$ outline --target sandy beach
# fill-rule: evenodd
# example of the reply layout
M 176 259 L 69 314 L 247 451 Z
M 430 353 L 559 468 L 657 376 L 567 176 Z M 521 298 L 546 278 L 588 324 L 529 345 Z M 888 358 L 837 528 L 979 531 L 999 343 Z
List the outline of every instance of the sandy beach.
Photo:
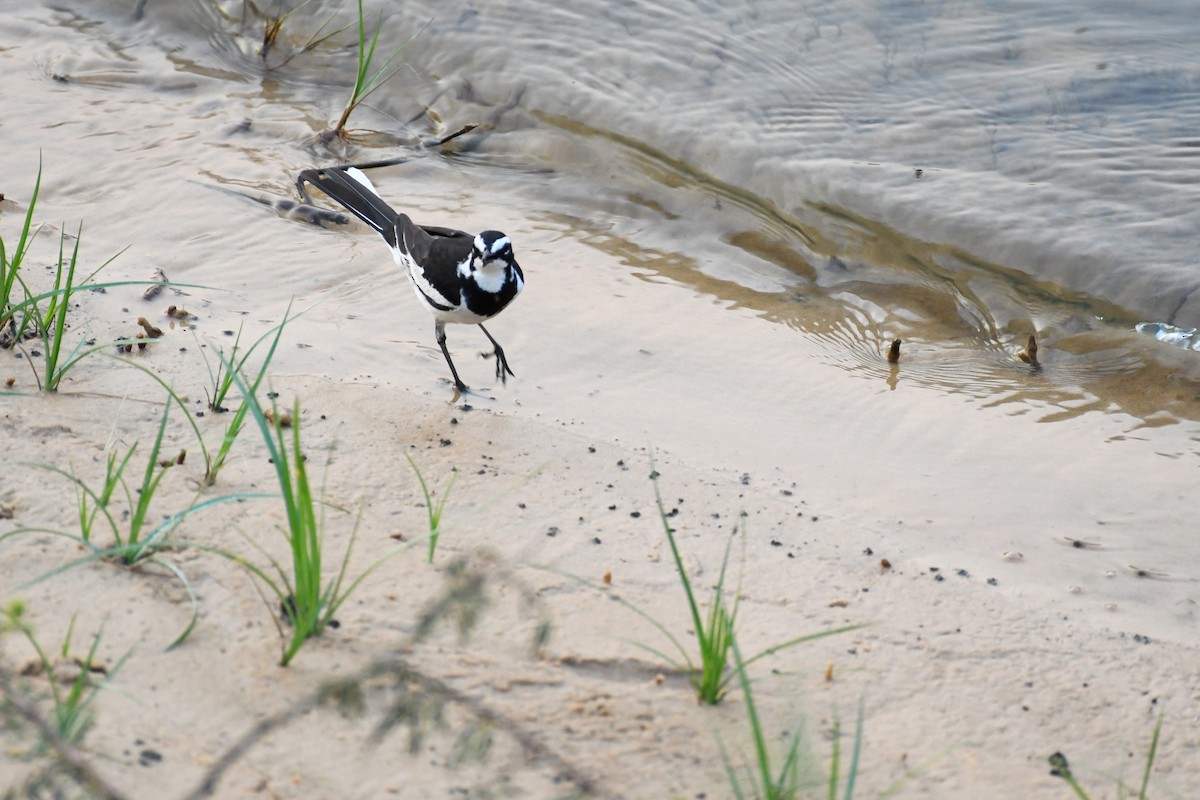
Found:
M 270 380 L 283 401 L 301 397 L 302 434 L 315 482 L 323 486 L 330 560 L 339 558 L 362 507 L 351 574 L 391 550 L 400 535 L 415 545 L 370 576 L 338 615 L 341 626 L 306 645 L 290 668 L 277 666 L 283 640 L 248 574 L 225 559 L 187 549 L 165 555 L 186 573 L 199 601 L 200 623 L 181 648 L 163 651 L 190 619 L 187 593 L 164 570 L 93 563 L 26 585 L 84 553 L 67 540 L 33 533 L 2 542 L 7 597 L 24 597 L 44 645 L 55 647 L 74 618 L 75 651 L 100 630 L 99 662 L 127 661 L 98 701 L 86 747 L 99 771 L 130 796 L 183 796 L 239 735 L 327 681 L 394 653 L 511 722 L 585 778 L 598 797 L 728 797 L 719 743 L 750 759 L 750 739 L 739 691 L 715 707 L 698 706 L 684 676 L 638 645 L 669 651 L 669 641 L 636 614 L 568 576 L 602 585 L 652 614 L 690 646 L 690 620 L 654 504 L 649 448 L 689 569 L 706 599 L 729 533 L 742 519 L 746 533 L 734 548 L 742 648 L 751 653 L 801 634 L 858 622 L 867 627 L 780 652 L 754 664 L 755 698 L 775 745 L 801 725 L 815 781 L 827 766 L 835 712 L 846 736 L 861 701 L 865 720 L 859 791 L 872 797 L 912 771 L 895 796 L 1062 797 L 1066 785 L 1050 775 L 1046 757 L 1061 749 L 1100 796 L 1139 776 L 1155 720 L 1164 715 L 1154 783 L 1186 796 L 1195 789 L 1196 644 L 1168 634 L 1192 624 L 1191 584 L 1137 577 L 1120 563 L 1137 555 L 1072 547 L 1062 536 L 1111 543 L 1106 527 L 1128 528 L 1093 490 L 1026 466 L 998 484 L 947 449 L 920 470 L 924 495 L 887 460 L 913 457 L 910 448 L 830 448 L 821 441 L 832 428 L 864 421 L 856 411 L 816 425 L 796 419 L 810 462 L 772 469 L 766 459 L 730 464 L 703 454 L 711 446 L 665 424 L 654 442 L 635 429 L 615 436 L 611 416 L 561 418 L 529 410 L 542 390 L 523 382 L 456 406 L 432 356 L 418 365 L 430 374 L 425 390 L 282 371 Z M 446 732 L 429 732 L 414 755 L 402 731 L 368 747 L 375 718 L 344 719 L 331 709 L 313 710 L 259 742 L 222 780 L 217 796 L 340 797 L 561 796 L 560 766 L 525 752 L 500 730 L 485 762 L 452 770 L 445 765 L 468 710 L 452 707 Z M 10 466 L 1 499 L 14 513 L 4 526 L 72 530 L 76 494 L 67 480 L 26 464 L 58 464 L 91 481 L 102 476 L 105 450 L 151 437 L 161 413 L 160 389 L 142 374 L 97 355 L 59 396 L 9 396 L 2 415 Z M 250 500 L 214 506 L 187 519 L 171 537 L 258 556 L 250 539 L 284 559 L 280 503 Z M 418 615 L 442 588 L 448 566 L 462 556 L 489 577 L 479 627 L 462 641 L 449 624 L 419 645 L 406 646 Z M 170 469 L 153 503 L 156 520 L 194 503 L 202 470 L 190 428 L 172 418 L 164 450 L 189 449 L 188 462 Z M 248 428 L 216 485 L 200 496 L 274 491 L 261 437 Z M 457 471 L 433 565 L 425 563 L 426 510 L 407 453 L 438 492 Z M 188 379 L 176 343 L 191 336 L 175 330 L 139 358 L 181 385 Z M 1096 505 L 1088 522 L 1058 518 L 1037 502 L 1037 485 Z M 924 538 L 992 537 L 992 552 L 931 550 Z M 4 667 L 19 670 L 34 654 L 11 634 L 4 641 Z M 530 639 L 544 614 L 553 626 L 550 641 L 531 655 Z M 4 782 L 14 785 L 38 763 L 9 760 Z M 518 334 L 511 351 L 537 361 L 537 350 Z M 210 413 L 199 422 L 217 440 L 224 421 Z M 1180 592 L 1163 625 L 1154 625 L 1172 589 Z M 854 478 L 865 462 L 875 464 L 873 479 Z M 376 688 L 370 708 L 386 705 L 386 692 Z M 147 750 L 163 760 L 138 763 Z
M 754 701 L 774 765 L 799 731 L 806 796 L 823 796 L 836 742 L 845 771 L 863 710 L 855 797 L 1064 799 L 1073 793 L 1047 761 L 1061 751 L 1093 799 L 1139 784 L 1159 719 L 1150 796 L 1200 797 L 1200 555 L 1193 541 L 1200 399 L 1196 356 L 1107 323 L 1056 284 L 1017 285 L 1004 270 L 819 202 L 791 213 L 753 204 L 729 187 L 629 147 L 597 187 L 574 188 L 571 158 L 616 150 L 620 140 L 571 139 L 536 108 L 519 108 L 442 151 L 377 133 L 406 109 L 365 109 L 347 149 L 358 159 L 410 151 L 413 162 L 372 175 L 381 192 L 424 223 L 506 231 L 526 274 L 528 289 L 490 326 L 517 375 L 498 386 L 479 330 L 451 325 L 448 343 L 471 394 L 457 399 L 427 316 L 376 235 L 361 224 L 320 228 L 274 211 L 300 170 L 345 159 L 313 141 L 340 108 L 343 86 L 274 75 L 243 82 L 193 57 L 202 36 L 175 50 L 127 25 L 38 7 L 15 16 L 0 63 L 28 127 L 0 126 L 6 153 L 0 232 L 11 254 L 42 162 L 42 181 L 25 278 L 35 292 L 50 288 L 63 231 L 69 249 L 81 222 L 81 272 L 120 286 L 73 295 L 66 338 L 101 348 L 69 369 L 56 393 L 38 391 L 47 355 L 37 339 L 0 353 L 0 602 L 23 601 L 36 638 L 53 661 L 71 631 L 65 674 L 97 635 L 94 722 L 76 753 L 121 798 L 189 798 L 210 777 L 217 798 L 734 798 L 722 752 L 739 771 L 755 759 L 746 698 L 734 676 L 719 705 L 699 705 L 669 637 L 633 608 L 654 618 L 696 658 L 692 618 L 655 503 L 652 470 L 698 597 L 707 608 L 731 536 L 727 598 L 737 598 L 736 640 L 747 657 L 807 633 L 862 626 L 765 656 L 749 666 Z M 241 431 L 214 486 L 204 486 L 204 452 L 215 453 L 241 397 L 235 388 L 221 414 L 207 408 L 218 353 L 269 334 L 290 312 L 258 398 L 299 412 L 302 449 L 322 510 L 325 579 L 333 580 L 353 537 L 348 580 L 385 558 L 286 668 L 279 604 L 230 553 L 266 571 L 290 564 L 277 476 L 255 423 Z M 164 472 L 145 519 L 151 528 L 190 509 L 149 561 L 132 568 L 86 557 L 74 477 L 92 487 L 136 444 L 112 518 L 125 531 L 147 465 Z M 29 726 L 4 729 L 0 786 L 23 798 L 50 761 Z M 0 672 L 43 715 L 53 707 L 33 647 L 12 630 L 0 638 Z M 481 119 L 508 99 L 461 91 L 416 125 L 415 139 Z M 319 690 L 375 667 L 355 716 L 309 702 Z M 402 697 L 445 701 L 439 722 L 375 733 Z M 859 165 L 853 176 L 879 193 L 910 190 L 913 170 Z M 433 562 L 427 560 L 428 509 L 410 457 L 437 498 L 450 486 Z M 923 272 L 878 264 L 968 264 L 951 293 Z M 990 304 L 985 324 L 944 298 L 969 286 Z M 164 335 L 126 354 L 111 343 L 140 331 L 139 316 Z M 167 415 L 158 468 L 148 458 L 168 400 L 167 386 L 183 399 Z M 431 631 L 417 638 L 423 615 L 442 598 L 457 599 Z M 1016 357 L 1031 331 L 1042 345 L 1037 369 Z M 157 269 L 172 282 L 151 300 L 143 292 Z M 906 339 L 899 365 L 885 359 L 894 337 Z M 238 742 L 264 722 L 271 730 L 245 748 Z M 113 533 L 98 525 L 93 547 L 110 547 Z M 262 349 L 247 364 L 250 379 L 262 369 Z M 461 760 L 487 738 L 485 758 Z

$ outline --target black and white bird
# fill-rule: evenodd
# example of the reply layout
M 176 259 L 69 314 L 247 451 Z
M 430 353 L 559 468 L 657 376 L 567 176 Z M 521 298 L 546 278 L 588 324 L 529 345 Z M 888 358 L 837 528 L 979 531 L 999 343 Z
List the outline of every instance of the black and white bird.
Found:
M 515 375 L 509 366 L 502 347 L 481 324 L 499 314 L 524 288 L 523 273 L 514 256 L 510 239 L 503 233 L 489 230 L 476 235 L 453 229 L 416 225 L 407 215 L 397 212 L 386 203 L 363 171 L 355 166 L 302 170 L 296 182 L 302 198 L 308 199 L 305 183 L 310 183 L 380 233 L 391 250 L 395 261 L 407 274 L 419 300 L 435 317 L 435 337 L 451 371 L 456 389 L 462 394 L 469 390 L 459 376 L 446 345 L 445 324 L 477 324 L 494 347 L 497 379 L 506 384 L 507 375 Z

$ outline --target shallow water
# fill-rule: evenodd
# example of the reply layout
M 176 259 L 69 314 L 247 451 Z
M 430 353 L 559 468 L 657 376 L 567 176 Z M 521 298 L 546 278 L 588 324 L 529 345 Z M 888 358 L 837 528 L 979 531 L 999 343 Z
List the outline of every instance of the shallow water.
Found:
M 246 324 L 256 334 L 281 318 L 290 301 L 306 311 L 276 364 L 281 373 L 444 389 L 432 328 L 380 245 L 364 228 L 320 231 L 245 198 L 287 198 L 300 168 L 410 154 L 412 161 L 374 176 L 383 193 L 422 222 L 509 231 L 529 280 L 527 293 L 491 328 L 508 350 L 519 380 L 493 393 L 501 406 L 635 445 L 655 443 L 689 457 L 782 480 L 799 468 L 828 464 L 829 480 L 811 490 L 851 523 L 880 534 L 899 518 L 936 520 L 909 547 L 914 559 L 957 558 L 974 569 L 1018 545 L 1035 565 L 1004 580 L 1058 593 L 1062 536 L 1087 537 L 1103 524 L 1111 563 L 1078 579 L 1096 593 L 1091 612 L 1117 596 L 1176 633 L 1194 622 L 1196 555 L 1183 552 L 1200 438 L 1200 356 L 1135 331 L 1137 322 L 1200 325 L 1195 256 L 1200 219 L 1199 21 L 1171 3 L 1125 11 L 1120 4 L 712 3 L 367 3 L 370 18 L 382 12 L 381 53 L 409 42 L 399 71 L 352 120 L 356 135 L 333 151 L 314 140 L 342 111 L 355 64 L 348 32 L 307 53 L 302 47 L 336 6 L 310 3 L 289 18 L 275 47 L 262 56 L 259 21 L 239 1 L 159 3 L 2 4 L 4 235 L 12 235 L 42 154 L 45 170 L 39 217 L 50 226 L 84 224 L 84 254 L 94 265 L 129 245 L 104 277 L 145 279 L 158 266 L 173 280 L 211 288 L 187 290 L 206 337 Z M 467 382 L 483 386 L 492 368 L 469 357 L 484 344 L 476 331 L 450 331 Z M 1171 565 L 1176 582 L 1113 587 L 1123 562 Z M 137 296 L 114 293 L 91 313 L 101 331 Z M 1031 332 L 1041 342 L 1041 370 L 1013 357 Z M 419 145 L 471 122 L 482 127 L 439 150 Z M 905 340 L 899 369 L 882 358 L 893 337 Z M 326 30 L 351 22 L 344 8 Z
M 308 143 L 338 112 L 355 59 L 344 34 L 308 53 L 300 50 L 311 36 L 350 22 L 318 6 L 304 6 L 288 19 L 279 42 L 262 57 L 259 20 L 239 2 L 147 3 L 136 20 L 123 3 L 87 4 L 11 13 L 13 34 L 39 40 L 18 70 L 41 69 L 45 101 L 83 105 L 53 128 L 90 148 L 86 178 L 65 164 L 50 175 L 95 220 L 94 204 L 128 181 L 134 152 L 138 179 L 157 182 L 157 200 L 202 203 L 177 193 L 184 182 L 284 195 L 296 168 L 312 162 L 377 158 L 470 122 L 486 126 L 436 157 L 441 165 L 502 193 L 516 216 L 553 213 L 558 224 L 595 245 L 672 253 L 657 266 L 666 275 L 828 341 L 831 359 L 851 369 L 875 362 L 879 346 L 897 335 L 935 358 L 922 379 L 937 388 L 988 393 L 1008 385 L 1008 358 L 1033 331 L 1064 379 L 1110 396 L 1116 407 L 1145 414 L 1142 390 L 1123 394 L 1119 375 L 1194 383 L 1200 370 L 1134 330 L 1136 322 L 1200 323 L 1200 305 L 1190 301 L 1200 217 L 1200 96 L 1195 65 L 1200 23 L 1168 3 L 1155 10 L 990 3 L 944 5 L 855 3 L 834 9 L 792 3 L 639 5 L 495 3 L 480 11 L 466 4 L 383 5 L 383 52 L 408 42 L 400 72 L 353 121 L 370 130 L 340 154 Z M 174 240 L 211 236 L 202 214 Z M 1194 420 L 1200 413 L 1170 397 L 1168 410 Z

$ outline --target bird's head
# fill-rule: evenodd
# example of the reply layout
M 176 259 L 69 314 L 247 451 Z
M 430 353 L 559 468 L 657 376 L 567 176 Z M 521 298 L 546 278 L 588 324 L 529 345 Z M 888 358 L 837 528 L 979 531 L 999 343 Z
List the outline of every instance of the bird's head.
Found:
M 515 260 L 510 239 L 504 233 L 496 231 L 484 231 L 476 236 L 473 243 L 474 253 L 472 266 L 476 269 L 493 270 L 497 268 L 503 269 L 510 268 L 515 265 Z

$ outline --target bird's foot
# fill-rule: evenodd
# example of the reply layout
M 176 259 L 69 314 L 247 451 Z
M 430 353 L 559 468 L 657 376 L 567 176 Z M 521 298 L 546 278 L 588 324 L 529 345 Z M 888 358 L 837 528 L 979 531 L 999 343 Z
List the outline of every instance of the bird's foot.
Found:
M 515 377 L 515 374 L 509 366 L 502 347 L 496 345 L 493 353 L 489 354 L 484 354 L 484 358 L 496 358 L 496 377 L 502 384 L 506 385 L 508 375 Z

